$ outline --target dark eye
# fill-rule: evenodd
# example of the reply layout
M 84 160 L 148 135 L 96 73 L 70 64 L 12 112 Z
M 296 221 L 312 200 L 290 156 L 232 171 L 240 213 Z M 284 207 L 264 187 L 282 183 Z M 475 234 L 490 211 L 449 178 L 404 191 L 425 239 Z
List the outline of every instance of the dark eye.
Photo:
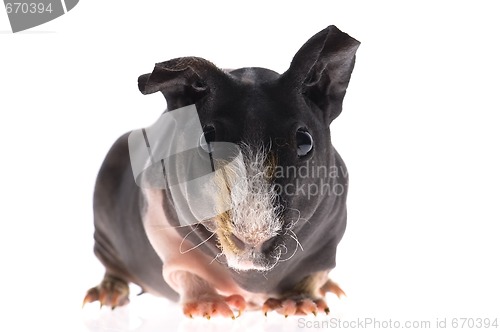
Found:
M 299 129 L 298 129 L 296 134 L 297 152 L 298 156 L 301 157 L 305 156 L 311 152 L 313 148 L 313 139 L 311 135 L 306 129 L 302 128 L 301 128 Z
M 206 126 L 203 133 L 200 137 L 199 142 L 200 147 L 207 153 L 211 153 L 213 148 L 211 145 L 215 140 L 215 128 L 212 126 Z

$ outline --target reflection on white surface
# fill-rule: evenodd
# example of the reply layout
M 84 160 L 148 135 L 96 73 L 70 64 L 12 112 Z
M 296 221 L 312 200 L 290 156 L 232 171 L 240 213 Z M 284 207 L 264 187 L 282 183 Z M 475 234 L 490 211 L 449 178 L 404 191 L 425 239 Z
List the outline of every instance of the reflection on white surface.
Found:
M 312 316 L 286 317 L 270 312 L 266 318 L 261 311 L 245 312 L 238 318 L 234 320 L 219 317 L 215 317 L 208 320 L 204 318 L 195 318 L 191 319 L 183 316 L 181 306 L 167 300 L 146 294 L 131 297 L 131 303 L 124 307 L 118 308 L 113 311 L 108 308 L 100 309 L 97 303 L 88 304 L 82 311 L 82 322 L 88 332 L 117 332 L 121 331 L 148 332 L 167 331 L 190 332 L 211 332 L 222 331 L 226 332 L 287 331 L 304 331 L 308 328 L 301 329 L 299 319 L 307 319 L 310 323 L 314 320 L 326 321 L 339 316 L 340 312 L 334 312 L 329 315 L 318 315 L 316 318 Z M 341 307 L 342 300 L 337 300 L 329 297 L 329 303 L 334 305 L 332 307 Z

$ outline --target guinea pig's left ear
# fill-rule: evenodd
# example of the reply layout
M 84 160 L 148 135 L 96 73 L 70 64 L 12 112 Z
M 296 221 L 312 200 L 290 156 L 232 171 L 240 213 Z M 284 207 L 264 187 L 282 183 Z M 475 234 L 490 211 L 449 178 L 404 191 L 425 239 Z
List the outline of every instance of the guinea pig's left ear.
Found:
M 141 75 L 138 79 L 138 86 L 140 91 L 144 94 L 149 94 L 161 91 L 167 101 L 168 110 L 172 110 L 195 103 L 207 94 L 209 90 L 209 82 L 213 81 L 217 78 L 225 74 L 212 63 L 204 59 L 195 57 L 182 57 L 159 63 L 156 64 L 152 73 Z
M 342 112 L 342 104 L 354 66 L 355 60 L 355 53 L 360 44 L 357 40 L 351 37 L 334 26 L 330 26 L 315 35 L 303 45 L 294 57 L 288 70 L 282 75 L 282 79 L 293 82 L 294 85 L 301 90 L 306 97 L 324 111 L 327 120 L 331 122 Z

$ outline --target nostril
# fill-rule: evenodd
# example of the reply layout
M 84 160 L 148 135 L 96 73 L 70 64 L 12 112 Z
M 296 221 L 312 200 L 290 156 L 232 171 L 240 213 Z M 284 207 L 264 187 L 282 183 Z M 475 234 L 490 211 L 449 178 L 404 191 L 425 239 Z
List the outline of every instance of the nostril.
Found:
M 267 253 L 265 252 L 271 251 L 274 246 L 274 243 L 277 237 L 272 237 L 264 242 L 261 246 L 261 252 L 263 253 Z
M 242 249 L 244 249 L 246 245 L 245 246 L 245 242 L 244 242 L 235 235 L 233 234 L 231 234 L 231 241 L 235 244 L 237 248 Z

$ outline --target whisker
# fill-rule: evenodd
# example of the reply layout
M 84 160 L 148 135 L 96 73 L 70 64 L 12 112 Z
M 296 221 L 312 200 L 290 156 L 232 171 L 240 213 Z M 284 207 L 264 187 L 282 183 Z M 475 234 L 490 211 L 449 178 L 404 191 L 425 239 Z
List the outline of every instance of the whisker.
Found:
M 281 249 L 279 249 L 279 253 L 275 256 L 272 256 L 278 258 L 275 261 L 268 269 L 269 270 L 273 269 L 280 261 L 280 259 L 279 259 L 281 256 Z
M 289 230 L 293 228 L 300 220 L 302 220 L 308 223 L 310 223 L 310 221 L 309 220 L 305 218 L 301 218 L 300 215 L 300 210 L 293 208 L 286 208 L 287 210 L 296 211 L 298 214 L 297 219 L 293 221 L 288 224 L 285 230 Z
M 218 258 L 223 255 L 221 251 L 219 254 L 218 252 L 214 258 L 213 258 L 209 264 L 211 264 L 215 261 L 217 260 L 219 263 L 223 263 L 219 261 Z
M 190 234 L 196 230 L 198 226 L 198 223 L 195 228 L 190 231 L 182 240 L 179 246 L 179 252 L 182 254 L 184 254 L 193 250 L 197 248 L 211 239 L 215 234 L 216 233 L 213 233 L 207 238 L 198 244 L 191 248 L 183 252 L 181 248 L 184 242 Z
M 299 245 L 298 244 L 298 240 L 296 246 L 296 247 L 294 251 L 291 256 L 285 259 L 281 259 L 280 262 L 284 262 L 290 260 L 296 253 L 298 249 Z
M 183 254 L 182 249 L 181 249 L 184 242 L 190 234 L 194 232 L 197 229 L 195 228 L 194 228 L 184 236 L 179 246 L 179 251 L 182 255 Z M 186 250 L 184 253 L 187 252 Z
M 288 249 L 284 243 L 281 244 L 276 247 L 279 248 L 281 247 L 284 248 L 285 252 L 283 253 L 286 254 L 288 253 Z M 281 255 L 281 248 L 280 250 L 280 257 Z
M 298 245 L 301 249 L 303 252 L 304 250 L 298 239 L 297 235 L 291 230 L 287 230 L 293 234 L 291 235 L 289 234 L 290 237 L 296 241 Z

